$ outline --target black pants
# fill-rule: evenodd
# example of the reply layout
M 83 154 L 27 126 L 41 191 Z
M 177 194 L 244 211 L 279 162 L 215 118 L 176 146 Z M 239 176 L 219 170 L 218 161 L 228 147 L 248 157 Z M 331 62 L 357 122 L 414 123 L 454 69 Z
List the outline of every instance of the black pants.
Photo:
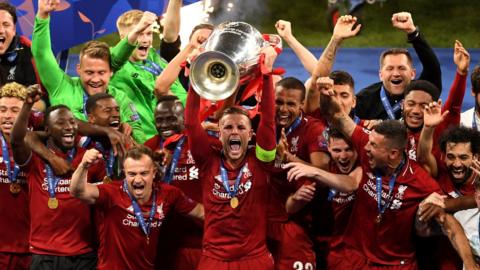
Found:
M 88 253 L 84 254 L 75 256 L 61 256 L 43 255 L 33 254 L 31 263 L 30 270 L 96 270 L 97 258 L 96 253 Z

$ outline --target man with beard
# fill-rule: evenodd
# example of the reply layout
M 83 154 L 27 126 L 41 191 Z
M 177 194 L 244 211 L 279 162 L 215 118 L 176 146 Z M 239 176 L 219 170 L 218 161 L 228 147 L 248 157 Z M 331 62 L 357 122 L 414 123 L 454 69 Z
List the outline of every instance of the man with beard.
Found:
M 202 203 L 202 191 L 199 176 L 199 170 L 191 154 L 188 140 L 184 128 L 184 108 L 179 99 L 175 96 L 161 96 L 155 111 L 155 118 L 158 134 L 146 142 L 145 146 L 149 147 L 152 151 L 157 151 L 162 158 L 161 163 L 163 163 L 165 174 L 163 182 L 170 184 L 180 189 L 190 198 L 197 202 Z M 157 257 L 157 265 L 156 269 L 196 269 L 201 256 L 202 250 L 203 224 L 201 224 L 178 214 L 172 213 L 171 218 L 166 221 L 162 230 L 162 240 L 159 247 Z
M 122 181 L 107 185 L 96 185 L 87 183 L 87 173 L 90 167 L 101 158 L 101 153 L 94 149 L 88 150 L 84 155 L 82 161 L 72 177 L 70 188 L 71 194 L 88 204 L 93 204 L 102 216 L 99 228 L 100 237 L 98 269 L 139 269 L 143 270 L 153 269 L 156 253 L 156 246 L 159 241 L 160 229 L 165 219 L 173 211 L 202 220 L 204 215 L 203 206 L 186 197 L 179 189 L 166 184 L 153 182 L 157 172 L 157 167 L 154 161 L 152 151 L 146 147 L 140 146 L 128 149 L 123 164 L 126 178 Z
M 355 183 L 355 179 L 350 178 L 350 184 L 352 188 L 358 184 L 357 197 L 354 204 L 350 221 L 345 231 L 340 253 L 345 258 L 330 269 L 363 269 L 370 267 L 377 269 L 417 269 L 413 236 L 415 232 L 413 223 L 422 224 L 415 221 L 419 202 L 433 192 L 439 192 L 441 187 L 413 160 L 406 155 L 407 134 L 405 125 L 395 120 L 387 120 L 376 125 L 371 132 L 356 125 L 351 118 L 340 109 L 338 98 L 334 96 L 331 79 L 321 78 L 316 82 L 329 104 L 329 117 L 335 127 L 351 139 L 356 151 L 359 153 L 360 165 L 363 171 L 361 180 L 359 184 Z M 437 222 L 448 232 L 448 236 L 468 268 L 475 269 L 475 265 L 469 248 L 465 247 L 466 238 L 461 227 L 452 216 L 441 212 L 436 217 Z M 358 229 L 361 223 L 362 229 Z
M 441 114 L 440 104 L 436 103 L 432 103 L 427 106 L 424 116 L 424 125 L 420 139 L 421 148 L 419 159 L 427 162 L 426 166 L 433 172 L 437 172 L 439 184 L 444 194 L 447 194 L 449 198 L 466 200 L 475 193 L 474 184 L 476 180 L 475 175 L 471 169 L 475 160 L 478 160 L 478 156 L 480 152 L 480 133 L 475 129 L 460 126 L 451 128 L 443 133 L 439 141 L 441 153 L 441 160 L 432 153 L 434 131 L 438 128 L 446 113 Z M 477 209 L 464 209 L 453 214 L 461 223 L 466 230 L 471 227 L 472 220 L 478 221 L 478 211 L 473 211 Z M 443 244 L 438 252 L 450 258 L 451 264 L 455 263 L 454 258 L 456 258 L 457 269 L 462 268 L 457 256 L 452 258 L 451 254 L 445 253 L 450 247 Z M 467 235 L 472 243 L 472 235 L 467 233 Z M 443 242 L 439 242 L 438 246 Z
M 328 151 L 331 157 L 328 171 L 317 168 L 297 162 L 287 164 L 285 169 L 289 169 L 288 176 L 289 181 L 293 181 L 305 177 L 309 177 L 316 180 L 319 186 L 324 184 L 330 188 L 328 195 L 329 206 L 327 211 L 322 211 L 322 223 L 332 219 L 330 235 L 326 236 L 321 234 L 315 236 L 320 243 L 325 242 L 326 237 L 328 240 L 328 254 L 326 257 L 326 262 L 317 260 L 317 267 L 323 264 L 334 265 L 343 258 L 337 254 L 337 248 L 343 240 L 342 238 L 347 225 L 348 225 L 355 198 L 355 190 L 362 177 L 362 169 L 358 163 L 358 155 L 351 142 L 344 135 L 334 128 L 330 128 L 327 132 Z M 292 197 L 286 207 L 288 213 L 293 213 L 304 207 L 305 203 L 310 202 L 313 198 L 315 190 L 311 188 L 311 185 L 303 185 Z M 353 182 L 343 176 L 347 175 L 355 180 Z
M 309 237 L 310 208 L 305 210 L 290 217 L 285 210 L 285 205 L 292 194 L 304 184 L 310 184 L 309 179 L 303 179 L 297 182 L 286 182 L 286 173 L 281 166 L 288 162 L 303 162 L 318 167 L 326 168 L 329 158 L 324 147 L 323 134 L 325 127 L 321 122 L 309 116 L 305 116 L 302 110 L 304 103 L 306 89 L 303 83 L 294 77 L 288 77 L 276 82 L 275 93 L 276 127 L 279 153 L 275 162 L 275 168 L 280 171 L 272 175 L 270 200 L 268 204 L 268 226 L 269 248 L 272 253 L 275 263 L 275 269 L 293 269 L 299 265 L 315 268 L 315 254 L 313 250 L 313 244 Z
M 22 107 L 27 94 L 27 89 L 23 86 L 15 82 L 4 85 L 0 90 L 0 137 L 2 150 L 1 154 L 0 173 L 0 203 L 1 207 L 0 232 L 0 269 L 15 270 L 24 270 L 29 269 L 31 257 L 29 250 L 29 237 L 30 217 L 28 206 L 28 188 L 26 180 L 26 175 L 14 161 L 12 155 L 12 151 L 10 141 L 10 137 L 14 123 Z
M 385 50 L 380 57 L 380 66 L 379 75 L 381 82 L 375 83 L 360 91 L 357 95 L 356 115 L 362 119 L 398 119 L 402 116 L 401 109 L 402 100 L 404 96 L 404 91 L 407 85 L 415 78 L 416 72 L 414 68 L 411 56 L 406 49 L 393 48 Z M 426 80 L 432 83 L 441 91 L 442 87 L 441 82 L 441 73 L 440 64 L 433 51 L 414 24 L 411 14 L 407 12 L 393 13 L 392 20 L 393 27 L 403 31 L 407 34 L 408 42 L 412 44 L 422 64 L 423 68 L 421 75 L 417 78 L 420 80 Z
M 92 224 L 90 208 L 69 195 L 69 188 L 71 173 L 59 177 L 54 174 L 52 168 L 41 159 L 37 154 L 33 153 L 28 145 L 24 141 L 27 130 L 27 120 L 33 104 L 40 96 L 38 89 L 33 89 L 28 94 L 12 130 L 11 137 L 14 160 L 26 174 L 30 192 L 29 205 L 31 221 L 30 234 L 30 251 L 33 255 L 30 269 L 95 269 L 96 261 L 96 255 L 94 251 L 94 230 Z M 85 150 L 74 145 L 78 127 L 71 111 L 65 105 L 56 105 L 48 108 L 45 115 L 45 131 L 47 135 L 46 145 L 54 154 L 72 162 L 73 166 L 78 165 Z M 105 170 L 105 165 L 102 161 L 89 168 L 89 179 L 103 179 Z
M 248 144 L 253 134 L 251 123 L 247 112 L 237 106 L 225 109 L 219 121 L 219 138 L 222 144 L 222 150 L 210 147 L 207 133 L 203 130 L 198 118 L 200 98 L 195 91 L 188 91 L 185 122 L 191 152 L 199 169 L 203 192 L 203 201 L 206 208 L 202 257 L 197 269 L 244 269 L 273 270 L 273 262 L 265 244 L 267 222 L 266 213 L 269 188 L 268 183 L 269 177 L 267 165 L 275 159 L 275 125 L 274 96 L 272 80 L 270 73 L 262 76 L 264 89 L 259 109 L 261 113 L 260 123 L 256 132 L 256 147 L 248 149 Z M 271 72 L 276 53 L 272 47 L 267 47 L 263 51 L 265 62 L 260 64 L 267 64 L 265 72 Z
M 461 114 L 461 124 L 467 127 L 471 127 L 480 131 L 480 67 L 478 64 L 474 69 L 471 74 L 471 93 L 475 100 L 475 106 L 472 108 L 466 111 Z
M 85 104 L 88 96 L 98 93 L 107 92 L 115 97 L 121 108 L 121 117 L 133 128 L 133 136 L 136 141 L 142 143 L 146 140 L 134 104 L 123 92 L 108 86 L 112 73 L 119 69 L 127 60 L 134 50 L 137 41 L 139 36 L 155 21 L 156 17 L 153 13 L 145 12 L 141 20 L 126 37 L 119 42 L 114 48 L 110 49 L 106 43 L 95 41 L 87 42 L 80 52 L 80 61 L 77 67 L 78 78 L 72 78 L 60 69 L 51 50 L 46 48 L 51 48 L 49 22 L 50 24 L 50 13 L 56 9 L 59 1 L 38 0 L 38 10 L 35 20 L 35 28 L 33 32 L 32 52 L 38 65 L 42 67 L 39 71 L 39 76 L 49 95 L 51 105 L 63 104 L 70 108 L 75 117 L 83 121 L 87 119 Z
M 155 127 L 154 112 L 156 104 L 156 99 L 154 93 L 154 89 L 155 81 L 162 71 L 167 66 L 167 62 L 160 57 L 152 46 L 153 40 L 153 24 L 138 35 L 138 46 L 132 53 L 128 60 L 119 70 L 115 72 L 110 82 L 110 86 L 123 92 L 135 104 L 142 126 L 143 131 L 147 140 L 157 134 Z M 117 27 L 121 39 L 125 38 L 141 20 L 144 12 L 137 10 L 131 10 L 122 14 L 117 21 Z M 186 91 L 177 79 L 171 86 L 170 90 L 176 95 L 183 98 L 183 102 L 185 102 L 186 96 Z M 169 7 L 180 1 L 177 0 L 173 1 L 169 1 Z M 167 12 L 171 12 L 171 8 L 167 8 Z M 166 14 L 167 19 L 173 17 Z

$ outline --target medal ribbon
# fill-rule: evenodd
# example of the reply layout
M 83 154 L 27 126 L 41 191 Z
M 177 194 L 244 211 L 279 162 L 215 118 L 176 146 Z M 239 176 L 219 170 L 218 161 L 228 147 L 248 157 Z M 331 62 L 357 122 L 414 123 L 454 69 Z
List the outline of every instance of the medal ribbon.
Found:
M 401 110 L 401 104 L 403 101 L 403 99 L 396 103 L 392 109 L 392 107 L 387 97 L 386 92 L 383 86 L 382 87 L 380 93 L 381 101 L 385 110 L 387 113 L 390 119 L 395 120 L 395 113 L 400 110 Z
M 107 152 L 103 146 L 100 142 L 95 141 L 95 148 L 99 150 L 101 152 L 103 157 L 106 162 L 106 175 L 111 178 L 112 178 L 113 174 L 113 167 L 115 162 L 115 158 L 112 147 L 108 152 L 108 156 Z M 87 148 L 89 144 L 90 144 L 92 140 L 91 137 L 87 137 L 87 138 L 83 144 L 82 143 L 82 148 L 88 149 Z
M 55 198 L 55 188 L 57 187 L 58 183 L 61 179 L 55 175 L 51 167 L 48 163 L 45 163 L 45 167 L 47 176 L 47 182 L 49 197 L 51 198 Z M 67 160 L 71 162 L 75 154 L 75 148 L 74 148 L 70 150 L 69 149 L 67 156 Z
M 389 187 L 388 194 L 386 199 L 386 203 L 385 203 L 382 208 L 382 179 L 381 175 L 377 172 L 375 176 L 376 180 L 377 201 L 377 205 L 379 216 L 382 216 L 390 204 L 391 200 L 391 196 L 393 192 L 394 187 L 398 173 L 400 172 L 405 163 L 405 158 L 403 158 L 401 162 L 394 172 L 390 178 L 389 183 Z
M 168 184 L 170 184 L 173 178 L 174 173 L 178 163 L 182 149 L 184 143 L 186 138 L 185 136 L 182 136 L 178 142 L 175 148 L 171 163 L 168 169 L 164 178 L 164 182 Z
M 227 171 L 224 166 L 224 163 L 222 158 L 220 166 L 220 173 L 222 180 L 223 185 L 225 190 L 226 190 L 230 197 L 231 198 L 235 197 L 238 190 L 239 184 L 241 179 L 243 175 L 244 170 L 247 168 L 248 163 L 244 163 L 246 164 L 241 168 L 239 173 L 236 178 L 233 188 L 233 191 L 230 190 L 229 181 Z
M 163 150 L 164 146 L 164 144 L 163 146 L 164 142 L 163 138 L 159 136 L 159 147 L 158 145 L 159 149 L 159 150 Z
M 11 183 L 16 183 L 17 181 L 17 177 L 20 171 L 20 167 L 15 163 L 14 164 L 14 169 L 12 172 L 11 168 L 11 164 L 7 143 L 2 133 L 0 133 L 2 149 L 2 152 L 3 160 L 7 169 L 7 171 L 8 177 Z
M 286 131 L 285 134 L 287 136 L 293 131 L 301 124 L 302 116 L 301 114 L 299 117 L 298 116 Z M 281 136 L 281 133 L 280 133 L 278 134 L 277 135 L 277 144 Z
M 157 208 L 156 199 L 156 194 L 155 190 L 152 190 L 152 205 L 148 219 L 148 221 L 146 222 L 139 206 L 135 198 L 131 195 L 129 189 L 128 191 L 128 187 L 126 179 L 125 179 L 123 183 L 123 187 L 125 191 L 129 197 L 131 201 L 134 212 L 134 214 L 144 234 L 145 234 L 148 238 L 151 230 L 151 225 Z
M 156 77 L 160 75 L 163 69 L 157 64 L 152 61 L 148 60 L 146 60 L 145 63 L 146 63 L 145 65 L 135 64 L 137 66 L 149 72 L 155 76 Z
M 113 174 L 113 167 L 115 162 L 115 158 L 112 147 L 108 152 L 108 156 L 107 153 L 107 152 L 101 143 L 97 142 L 95 142 L 95 146 L 102 154 L 102 155 L 106 161 L 106 173 L 108 177 L 112 178 Z

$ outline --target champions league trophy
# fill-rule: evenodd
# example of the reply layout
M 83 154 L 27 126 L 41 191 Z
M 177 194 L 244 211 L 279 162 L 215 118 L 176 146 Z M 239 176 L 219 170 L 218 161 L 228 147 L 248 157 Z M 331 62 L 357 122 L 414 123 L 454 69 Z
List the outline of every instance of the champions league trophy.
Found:
M 217 101 L 225 99 L 232 95 L 236 91 L 241 79 L 248 79 L 248 76 L 253 75 L 259 68 L 259 58 L 261 49 L 265 46 L 270 44 L 264 41 L 260 32 L 249 24 L 242 22 L 225 22 L 216 27 L 210 36 L 204 44 L 205 51 L 197 56 L 193 61 L 191 65 L 190 82 L 194 90 L 202 97 L 211 101 Z

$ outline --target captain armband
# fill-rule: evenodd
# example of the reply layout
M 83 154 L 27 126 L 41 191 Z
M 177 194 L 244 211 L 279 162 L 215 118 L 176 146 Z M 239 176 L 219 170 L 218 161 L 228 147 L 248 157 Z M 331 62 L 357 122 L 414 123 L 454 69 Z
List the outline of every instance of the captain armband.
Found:
M 275 158 L 276 152 L 276 148 L 275 148 L 271 150 L 266 150 L 262 148 L 257 144 L 255 150 L 256 156 L 260 161 L 265 162 L 270 162 L 274 160 Z

